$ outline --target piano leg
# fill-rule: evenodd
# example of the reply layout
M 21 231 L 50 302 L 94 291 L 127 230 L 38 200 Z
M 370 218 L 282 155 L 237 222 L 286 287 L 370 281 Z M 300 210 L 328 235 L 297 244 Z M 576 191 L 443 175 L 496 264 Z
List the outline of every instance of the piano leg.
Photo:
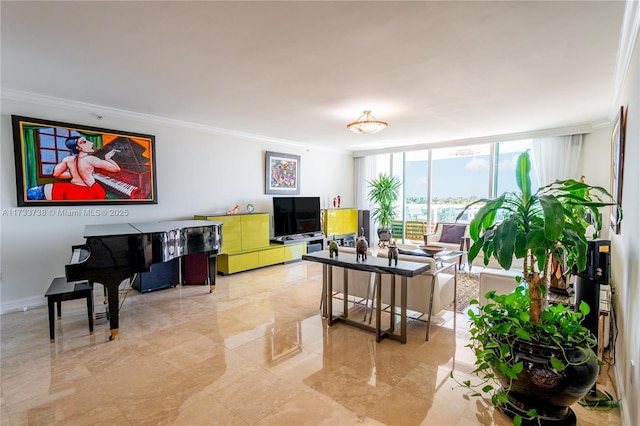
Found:
M 107 291 L 108 311 L 110 324 L 110 330 L 111 334 L 109 338 L 110 341 L 114 340 L 119 331 L 119 286 L 121 281 L 116 282 L 104 283 L 104 285 Z
M 215 289 L 216 285 L 217 267 L 217 256 L 215 255 L 210 255 L 209 258 L 209 274 L 210 294 L 211 292 L 212 294 Z

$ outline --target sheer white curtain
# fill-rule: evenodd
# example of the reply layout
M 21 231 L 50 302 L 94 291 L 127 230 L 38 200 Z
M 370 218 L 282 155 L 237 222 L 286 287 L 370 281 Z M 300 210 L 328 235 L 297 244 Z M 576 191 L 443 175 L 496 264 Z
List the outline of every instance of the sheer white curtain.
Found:
M 354 165 L 354 184 L 355 204 L 357 209 L 371 211 L 375 206 L 366 198 L 369 192 L 369 186 L 367 182 L 377 177 L 381 173 L 390 173 L 390 154 L 377 155 L 355 158 Z M 376 230 L 379 225 L 371 220 L 370 225 L 370 234 L 368 237 L 370 246 L 376 245 L 378 241 Z
M 390 173 L 390 154 L 377 155 L 355 158 L 354 170 L 355 180 L 355 186 L 354 190 L 356 206 L 357 209 L 366 210 L 370 210 L 374 207 L 367 199 L 369 188 L 367 182 L 377 177 L 381 173 Z
M 357 209 L 362 210 L 370 210 L 371 208 L 370 202 L 367 199 L 367 195 L 369 190 L 367 182 L 373 179 L 377 176 L 376 156 L 368 156 L 366 157 L 361 157 L 355 158 L 354 171 L 355 177 L 354 181 L 355 185 L 354 191 L 355 195 L 355 204 Z
M 534 170 L 537 174 L 540 187 L 549 184 L 557 180 L 574 179 L 578 180 L 580 176 L 576 176 L 583 140 L 583 134 L 555 137 L 548 137 L 532 139 L 532 146 L 533 166 Z

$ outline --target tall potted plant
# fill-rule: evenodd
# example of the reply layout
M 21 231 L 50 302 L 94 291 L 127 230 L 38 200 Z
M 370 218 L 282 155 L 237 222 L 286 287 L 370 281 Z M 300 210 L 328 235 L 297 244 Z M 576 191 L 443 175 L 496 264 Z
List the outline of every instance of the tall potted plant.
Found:
M 611 195 L 603 188 L 572 180 L 557 181 L 532 192 L 530 175 L 531 165 L 529 155 L 526 151 L 518 157 L 516 176 L 519 193 L 506 193 L 494 200 L 482 199 L 466 206 L 465 211 L 475 204 L 484 203 L 470 224 L 469 231 L 473 243 L 468 254 L 471 262 L 482 250 L 485 266 L 493 256 L 504 269 L 509 269 L 514 258 L 523 260 L 523 274 L 516 279 L 520 285 L 512 294 L 504 295 L 488 294 L 489 302 L 476 311 L 469 310 L 471 325 L 469 346 L 476 354 L 475 374 L 483 380 L 476 396 L 490 395 L 492 404 L 514 419 L 514 424 L 531 421 L 535 424 L 575 424 L 575 413 L 568 407 L 584 397 L 594 385 L 598 375 L 598 362 L 592 348 L 598 343 L 590 331 L 581 324 L 582 318 L 589 313 L 589 306 L 583 301 L 577 311 L 563 305 L 549 306 L 546 296 L 547 282 L 552 258 L 564 259 L 568 271 L 585 269 L 588 243 L 586 213 L 590 212 L 598 232 L 601 227 L 599 208 L 614 205 Z M 463 385 L 475 389 L 471 382 L 465 381 Z
M 391 224 L 396 216 L 396 208 L 395 204 L 398 200 L 401 183 L 399 179 L 395 176 L 388 175 L 384 173 L 380 173 L 377 178 L 367 181 L 370 188 L 368 195 L 368 200 L 374 203 L 375 206 L 371 213 L 372 218 L 379 223 L 378 235 L 381 241 L 389 241 L 391 237 Z

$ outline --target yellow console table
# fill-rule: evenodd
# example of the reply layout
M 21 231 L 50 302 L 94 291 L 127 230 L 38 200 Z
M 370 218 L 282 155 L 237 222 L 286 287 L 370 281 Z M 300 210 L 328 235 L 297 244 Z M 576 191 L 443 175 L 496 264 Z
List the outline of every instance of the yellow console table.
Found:
M 195 215 L 194 218 L 198 220 L 209 220 L 222 222 L 222 248 L 218 258 L 218 271 L 223 275 L 299 260 L 306 252 L 306 242 L 297 242 L 286 244 L 272 244 L 269 239 L 269 213 L 248 213 L 246 214 L 225 215 L 211 214 Z

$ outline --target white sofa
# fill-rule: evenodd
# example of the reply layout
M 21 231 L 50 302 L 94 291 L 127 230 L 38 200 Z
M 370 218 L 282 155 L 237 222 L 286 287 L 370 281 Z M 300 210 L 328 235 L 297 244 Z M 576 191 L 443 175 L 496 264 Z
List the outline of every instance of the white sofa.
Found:
M 479 273 L 479 291 L 478 300 L 481 306 L 484 306 L 487 302 L 485 295 L 490 291 L 495 290 L 497 294 L 509 294 L 519 285 L 515 278 L 517 276 L 522 275 L 522 270 L 512 269 L 508 270 L 500 269 L 494 269 L 486 268 Z
M 507 294 L 513 291 L 519 285 L 515 279 L 516 276 L 522 275 L 522 259 L 513 258 L 511 266 L 509 270 L 504 270 L 497 260 L 492 256 L 486 266 L 484 263 L 484 255 L 481 250 L 472 262 L 473 268 L 469 269 L 479 274 L 479 283 L 478 300 L 481 306 L 485 305 L 488 302 L 485 296 L 490 290 L 495 290 L 497 294 Z
M 431 264 L 430 270 L 422 274 L 408 279 L 407 288 L 407 309 L 427 316 L 426 340 L 429 339 L 430 324 L 432 315 L 438 313 L 455 301 L 455 289 L 454 270 L 457 264 L 451 264 L 444 268 L 439 265 L 431 257 L 400 254 L 397 259 L 402 260 Z M 382 274 L 382 304 L 390 304 L 390 276 Z M 388 258 L 388 249 L 383 249 L 377 253 L 377 257 Z M 396 300 L 400 300 L 400 286 L 396 279 Z M 410 249 L 406 245 L 403 249 Z
M 441 311 L 455 300 L 455 284 L 452 268 L 455 268 L 455 264 L 441 272 L 432 258 L 400 254 L 398 259 L 427 263 L 431 264 L 431 270 L 425 273 L 408 279 L 407 292 L 407 309 L 427 316 L 426 341 L 429 337 L 430 322 L 432 315 Z M 374 288 L 374 274 L 366 272 L 347 269 L 349 283 L 348 296 L 359 302 L 365 304 L 365 318 L 368 308 L 373 308 Z M 332 289 L 335 294 L 344 294 L 344 268 L 332 266 Z M 382 295 L 381 304 L 386 305 L 390 304 L 390 276 L 382 273 Z M 338 259 L 341 253 L 355 253 L 355 247 L 339 247 Z M 401 288 L 399 280 L 396 280 L 396 304 L 400 299 Z M 387 258 L 387 249 L 383 249 L 376 253 L 378 257 Z M 431 299 L 432 285 L 435 290 Z M 373 256 L 369 250 L 367 256 Z
M 346 269 L 349 284 L 348 289 L 348 295 L 344 295 L 344 276 L 345 268 L 335 266 L 331 266 L 332 280 L 332 290 L 334 295 L 340 294 L 344 297 L 349 297 L 355 302 L 365 304 L 365 317 L 370 300 L 373 298 L 373 274 L 367 272 L 350 269 Z M 338 259 L 341 253 L 347 253 L 356 254 L 356 248 L 339 246 L 338 251 Z M 368 249 L 367 256 L 371 257 L 374 254 Z

